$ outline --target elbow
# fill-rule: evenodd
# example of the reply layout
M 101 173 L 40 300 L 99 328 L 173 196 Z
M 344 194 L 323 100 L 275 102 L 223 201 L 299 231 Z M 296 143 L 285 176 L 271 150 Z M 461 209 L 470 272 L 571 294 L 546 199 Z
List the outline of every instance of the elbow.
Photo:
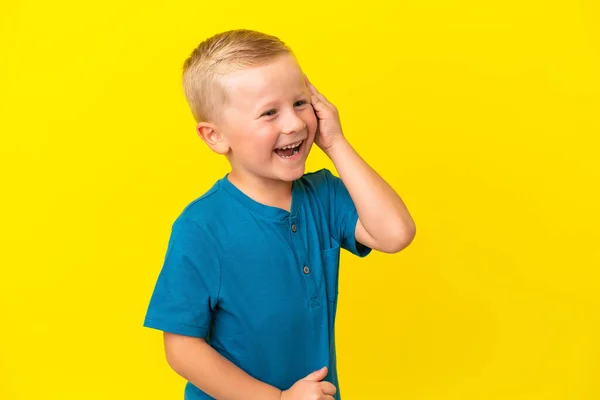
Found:
M 390 237 L 388 241 L 382 247 L 381 251 L 390 254 L 394 254 L 399 252 L 403 250 L 409 246 L 413 241 L 416 235 L 416 228 L 414 224 L 411 226 L 393 233 Z

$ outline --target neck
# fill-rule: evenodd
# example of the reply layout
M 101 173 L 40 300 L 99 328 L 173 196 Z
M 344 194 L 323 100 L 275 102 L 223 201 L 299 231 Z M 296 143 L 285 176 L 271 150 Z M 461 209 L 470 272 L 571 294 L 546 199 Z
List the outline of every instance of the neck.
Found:
M 241 191 L 249 197 L 258 202 L 265 205 L 280 208 L 290 212 L 292 195 L 292 182 L 264 178 L 245 176 L 241 176 L 233 170 L 228 176 L 228 180 Z

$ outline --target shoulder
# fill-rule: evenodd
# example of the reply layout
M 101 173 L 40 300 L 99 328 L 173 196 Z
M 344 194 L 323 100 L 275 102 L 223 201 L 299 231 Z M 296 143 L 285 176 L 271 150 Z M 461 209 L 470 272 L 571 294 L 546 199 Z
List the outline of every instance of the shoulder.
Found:
M 211 221 L 217 218 L 221 218 L 222 214 L 226 214 L 225 210 L 229 202 L 231 202 L 231 197 L 225 193 L 221 183 L 222 179 L 219 179 L 207 190 L 203 194 L 189 202 L 184 206 L 175 220 L 174 225 L 183 224 L 191 224 L 203 227 L 210 225 Z
M 333 175 L 331 171 L 326 168 L 321 169 L 313 172 L 305 173 L 300 179 L 300 181 L 305 188 L 310 191 L 319 192 L 328 192 L 333 189 L 336 183 L 337 177 Z

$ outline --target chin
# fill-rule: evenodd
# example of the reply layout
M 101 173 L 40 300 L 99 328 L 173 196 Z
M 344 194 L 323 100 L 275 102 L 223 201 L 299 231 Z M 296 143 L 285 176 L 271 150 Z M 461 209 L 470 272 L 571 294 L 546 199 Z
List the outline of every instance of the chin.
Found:
M 305 171 L 305 165 L 302 165 L 302 167 L 295 168 L 292 170 L 285 171 L 281 171 L 277 174 L 276 174 L 280 180 L 288 182 L 291 182 L 301 178 L 304 175 Z

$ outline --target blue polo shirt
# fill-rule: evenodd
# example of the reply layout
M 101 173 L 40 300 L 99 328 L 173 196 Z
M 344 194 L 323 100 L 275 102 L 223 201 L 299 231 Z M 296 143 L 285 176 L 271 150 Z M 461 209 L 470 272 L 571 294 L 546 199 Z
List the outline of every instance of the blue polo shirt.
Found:
M 338 292 L 338 272 L 341 247 L 362 258 L 372 250 L 355 240 L 357 211 L 341 179 L 323 169 L 306 175 L 293 182 L 291 212 L 257 203 L 229 182 L 226 176 L 217 181 L 211 189 L 188 205 L 174 222 L 165 258 L 147 310 L 144 326 L 168 332 L 207 339 L 214 349 L 253 377 L 283 390 L 287 389 L 313 371 L 328 365 L 329 373 L 326 379 L 338 388 L 337 400 L 341 399 L 337 376 L 334 329 Z M 188 381 L 185 390 L 185 400 L 213 399 Z

